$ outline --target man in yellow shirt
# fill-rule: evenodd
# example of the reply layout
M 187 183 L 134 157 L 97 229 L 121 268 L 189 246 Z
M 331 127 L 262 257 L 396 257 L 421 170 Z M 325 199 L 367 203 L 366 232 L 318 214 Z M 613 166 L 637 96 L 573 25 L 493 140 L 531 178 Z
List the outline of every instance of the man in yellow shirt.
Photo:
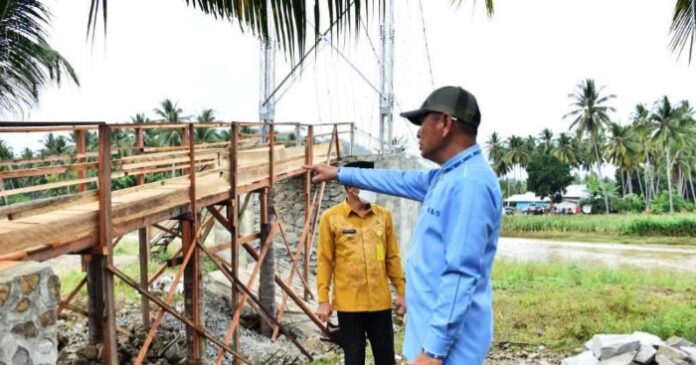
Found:
M 317 314 L 320 320 L 327 322 L 335 308 L 338 314 L 340 342 L 345 354 L 345 365 L 365 365 L 365 345 L 366 337 L 370 341 L 376 365 L 395 365 L 394 336 L 392 324 L 392 304 L 389 282 L 390 280 L 397 293 L 395 308 L 397 315 L 403 316 L 406 310 L 404 299 L 404 278 L 397 240 L 390 211 L 374 203 L 375 193 L 346 185 L 346 200 L 328 209 L 321 215 L 317 263 L 317 285 L 319 304 Z M 347 167 L 374 168 L 374 162 L 359 161 L 346 164 Z M 328 297 L 333 278 L 333 289 L 331 301 Z

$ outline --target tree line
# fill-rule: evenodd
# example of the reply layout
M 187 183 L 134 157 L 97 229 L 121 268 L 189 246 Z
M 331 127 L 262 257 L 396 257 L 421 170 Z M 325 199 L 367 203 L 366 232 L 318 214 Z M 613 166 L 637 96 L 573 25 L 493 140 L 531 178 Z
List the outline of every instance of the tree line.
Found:
M 669 211 L 679 210 L 685 202 L 694 202 L 696 197 L 694 181 L 696 170 L 696 125 L 693 108 L 687 100 L 673 102 L 666 95 L 650 105 L 642 104 L 636 105 L 627 122 L 621 122 L 609 116 L 616 110 L 610 105 L 616 95 L 608 94 L 590 78 L 579 83 L 569 97 L 571 101 L 571 110 L 564 116 L 564 120 L 569 121 L 569 130 L 556 135 L 548 128 L 542 130 L 538 135 L 520 136 L 514 135 L 504 139 L 495 131 L 485 143 L 489 159 L 496 173 L 503 179 L 502 183 L 514 185 L 513 192 L 522 192 L 525 188 L 520 173 L 526 169 L 535 153 L 548 155 L 576 170 L 587 172 L 598 178 L 592 185 L 598 188 L 606 213 L 610 211 L 610 199 L 617 194 L 639 196 L 647 208 L 656 200 L 662 199 L 668 201 Z M 613 165 L 616 170 L 614 179 L 606 179 L 602 172 L 602 166 Z
M 22 160 L 27 161 L 49 156 L 72 155 L 76 153 L 77 136 L 74 131 L 66 135 L 50 133 L 44 136 L 41 142 L 42 146 L 37 151 L 27 147 L 17 152 L 4 140 L 0 139 L 0 161 Z M 217 121 L 214 109 L 204 109 L 197 116 L 186 115 L 178 103 L 165 98 L 153 111 L 155 117 L 151 120 L 146 113 L 137 113 L 129 119 L 134 124 L 161 123 L 177 123 L 189 121 L 204 123 Z M 165 147 L 182 146 L 183 137 L 181 129 L 164 128 L 160 129 L 144 129 L 144 147 Z M 12 189 L 67 180 L 76 178 L 76 173 L 72 171 L 61 174 L 14 178 L 2 180 L 5 189 Z M 111 141 L 112 147 L 118 150 L 116 159 L 134 154 L 136 150 L 127 148 L 136 146 L 135 129 L 112 129 Z M 207 127 L 197 127 L 194 131 L 196 144 L 230 141 L 230 129 Z M 10 204 L 74 192 L 76 187 L 64 187 L 47 191 L 35 192 L 11 196 L 7 199 L 0 200 L 0 204 Z M 120 189 L 136 185 L 136 176 L 125 176 L 112 180 L 113 189 Z M 34 161 L 14 165 L 13 169 L 25 169 L 49 166 L 68 162 Z M 86 151 L 97 151 L 98 147 L 97 131 L 85 131 Z M 172 177 L 171 173 L 164 172 L 145 175 L 146 182 L 152 182 Z M 245 126 L 240 129 L 242 133 L 257 133 L 257 129 L 249 126 Z M 88 170 L 87 177 L 96 176 L 96 171 Z M 8 171 L 10 166 L 1 166 L 0 171 Z M 96 188 L 95 183 L 91 183 L 89 189 Z

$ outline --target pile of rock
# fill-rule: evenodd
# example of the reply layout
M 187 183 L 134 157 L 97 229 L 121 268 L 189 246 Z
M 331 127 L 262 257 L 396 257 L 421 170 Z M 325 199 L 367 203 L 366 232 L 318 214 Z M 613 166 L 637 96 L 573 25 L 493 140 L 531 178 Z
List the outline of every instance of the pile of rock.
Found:
M 606 334 L 596 335 L 584 345 L 585 351 L 576 356 L 568 358 L 562 361 L 562 365 L 626 365 L 637 364 L 650 365 L 654 364 L 661 365 L 696 365 L 696 345 L 680 337 L 672 337 L 664 341 L 654 335 L 643 332 L 635 332 L 629 335 L 616 335 Z

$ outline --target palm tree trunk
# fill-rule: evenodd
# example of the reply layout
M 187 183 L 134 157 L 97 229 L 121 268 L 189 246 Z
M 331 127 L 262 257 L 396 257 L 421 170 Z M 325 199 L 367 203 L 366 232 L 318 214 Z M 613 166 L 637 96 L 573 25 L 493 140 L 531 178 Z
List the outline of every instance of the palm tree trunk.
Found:
M 692 178 L 692 174 L 689 174 L 689 178 L 688 176 L 689 181 L 689 185 L 690 185 L 692 201 L 696 202 L 696 195 L 694 190 L 694 186 Z
M 602 180 L 601 167 L 601 160 L 599 154 L 598 146 L 595 138 L 593 138 L 593 142 L 597 167 L 598 176 L 600 180 L 600 188 L 601 186 L 604 197 L 606 215 L 610 213 L 609 208 L 609 203 L 607 193 L 604 185 L 601 181 Z
M 641 196 L 643 196 L 646 203 L 647 205 L 647 198 L 646 193 L 643 188 L 643 185 L 641 181 L 640 173 L 638 171 L 637 174 L 637 179 Z
M 631 173 L 631 169 L 627 169 L 626 172 L 628 180 L 628 192 L 629 194 L 633 194 L 633 187 Z
M 674 208 L 672 192 L 672 185 L 670 159 L 670 150 L 669 145 L 665 147 L 666 153 L 666 171 L 668 188 L 670 207 L 670 213 L 673 214 L 674 212 Z
M 678 187 L 679 185 L 680 195 L 684 198 L 686 198 L 686 188 L 684 182 L 684 175 L 682 170 L 680 168 L 679 172 Z
M 624 175 L 625 173 L 626 172 L 621 169 L 620 168 L 621 184 L 622 192 L 622 196 L 626 195 L 626 180 Z
M 650 170 L 651 166 L 650 164 L 649 157 L 646 158 L 647 162 L 644 173 L 645 179 L 646 202 L 646 204 L 650 202 L 651 196 L 651 191 Z
M 649 204 L 650 198 L 650 178 L 649 170 L 650 168 L 649 157 L 646 157 L 647 162 L 643 172 L 643 176 L 645 180 L 645 185 L 644 183 L 645 188 L 645 192 L 644 196 L 646 203 L 646 205 Z

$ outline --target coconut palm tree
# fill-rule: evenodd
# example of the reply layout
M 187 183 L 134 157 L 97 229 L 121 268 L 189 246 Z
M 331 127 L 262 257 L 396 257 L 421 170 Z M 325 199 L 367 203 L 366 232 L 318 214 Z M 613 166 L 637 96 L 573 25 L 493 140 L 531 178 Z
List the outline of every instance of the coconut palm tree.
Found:
M 131 117 L 131 122 L 135 124 L 144 124 L 149 123 L 151 122 L 149 118 L 147 117 L 145 113 L 137 113 L 137 114 Z
M 578 84 L 574 93 L 568 94 L 572 101 L 572 110 L 563 117 L 574 117 L 573 121 L 570 126 L 570 129 L 576 128 L 578 135 L 588 135 L 593 144 L 596 165 L 599 178 L 602 179 L 601 168 L 602 161 L 599 150 L 599 137 L 605 127 L 610 121 L 608 114 L 615 109 L 605 104 L 616 96 L 612 94 L 608 95 L 602 95 L 603 87 L 597 88 L 593 79 L 586 79 Z M 605 208 L 607 215 L 609 212 L 609 202 L 606 193 L 604 197 L 605 203 Z
M 10 160 L 14 159 L 14 154 L 13 150 L 4 140 L 0 140 L 0 161 Z M 12 181 L 4 181 L 0 178 L 0 184 L 3 184 L 2 188 L 5 188 L 4 184 L 7 183 L 11 186 L 8 187 L 12 188 Z M 7 205 L 7 198 L 3 196 L 1 200 L 3 205 Z M 0 167 L 0 171 L 5 171 L 9 170 L 9 166 Z
M 2 140 L 0 140 L 0 161 L 8 160 L 12 160 L 14 158 L 14 154 L 12 149 L 13 148 L 8 145 L 6 141 Z
M 655 190 L 653 182 L 654 174 L 655 169 L 652 162 L 657 160 L 655 157 L 655 146 L 651 139 L 651 130 L 649 121 L 650 117 L 650 112 L 644 104 L 637 104 L 632 114 L 632 127 L 642 147 L 638 157 L 644 163 L 643 167 L 644 191 L 644 198 L 647 206 L 651 200 L 651 197 L 655 195 Z
M 636 158 L 641 147 L 636 135 L 633 132 L 632 126 L 623 126 L 617 123 L 613 122 L 609 124 L 609 135 L 606 147 L 606 155 L 609 161 L 618 167 L 621 175 L 622 185 L 622 194 L 625 195 L 627 190 L 632 191 L 630 173 L 634 166 Z M 625 175 L 628 175 L 628 190 L 627 188 Z
M 61 135 L 57 137 L 52 133 L 49 133 L 42 141 L 44 147 L 41 151 L 41 155 L 45 156 L 50 155 L 61 155 L 70 153 L 74 150 L 74 146 L 70 145 L 68 139 Z
M 183 110 L 178 106 L 178 102 L 174 102 L 170 99 L 166 98 L 160 103 L 160 107 L 154 109 L 155 114 L 159 116 L 163 122 L 176 123 L 189 119 L 189 117 L 182 116 Z
M 685 110 L 680 108 L 674 108 L 667 97 L 665 95 L 661 100 L 656 103 L 655 109 L 650 117 L 651 139 L 664 148 L 664 154 L 665 172 L 667 179 L 668 190 L 670 201 L 670 213 L 674 213 L 674 208 L 672 192 L 672 164 L 671 153 L 676 141 L 683 137 L 686 133 L 684 126 Z
M 527 139 L 521 137 L 515 136 L 510 136 L 507 142 L 507 151 L 504 158 L 510 165 L 515 166 L 518 174 L 517 179 L 519 181 L 521 181 L 519 174 L 523 168 L 527 165 L 530 156 L 529 152 L 527 148 Z
M 550 152 L 552 156 L 553 156 L 563 163 L 573 166 L 577 166 L 577 152 L 575 147 L 573 143 L 573 138 L 566 133 L 560 133 L 553 147 Z
M 21 113 L 25 107 L 32 106 L 38 102 L 39 90 L 52 83 L 59 85 L 64 78 L 79 85 L 78 77 L 69 62 L 57 51 L 52 48 L 46 40 L 46 28 L 50 21 L 50 13 L 40 0 L 5 0 L 0 2 L 0 76 L 0 112 Z
M 211 143 L 220 141 L 221 137 L 218 132 L 215 128 L 207 127 L 196 127 L 194 133 L 195 131 L 195 143 Z M 215 113 L 213 109 L 205 109 L 196 118 L 197 122 L 204 123 L 214 122 L 216 118 Z
M 496 131 L 494 132 L 486 143 L 486 147 L 488 154 L 489 159 L 494 170 L 498 177 L 502 177 L 506 175 L 511 170 L 511 166 L 509 162 L 506 158 L 507 149 L 504 143 L 500 138 Z
M 174 102 L 170 99 L 166 98 L 160 103 L 160 107 L 154 109 L 155 114 L 160 117 L 161 121 L 171 123 L 178 123 L 190 119 L 190 117 L 183 115 L 183 110 L 178 106 L 178 102 Z M 156 131 L 156 138 L 159 140 L 158 145 L 163 146 L 178 146 L 182 145 L 182 131 L 177 129 L 161 129 Z
M 538 139 L 539 143 L 539 147 L 542 149 L 543 153 L 548 154 L 550 153 L 554 146 L 554 134 L 550 129 L 546 128 L 540 132 Z
M 672 163 L 672 168 L 677 178 L 677 183 L 678 189 L 681 195 L 686 198 L 688 195 L 686 189 L 687 182 L 691 184 L 692 161 L 696 152 L 696 123 L 694 119 L 694 111 L 688 101 L 683 101 L 678 109 L 680 116 L 680 121 L 682 132 L 678 139 L 675 142 L 676 151 Z

